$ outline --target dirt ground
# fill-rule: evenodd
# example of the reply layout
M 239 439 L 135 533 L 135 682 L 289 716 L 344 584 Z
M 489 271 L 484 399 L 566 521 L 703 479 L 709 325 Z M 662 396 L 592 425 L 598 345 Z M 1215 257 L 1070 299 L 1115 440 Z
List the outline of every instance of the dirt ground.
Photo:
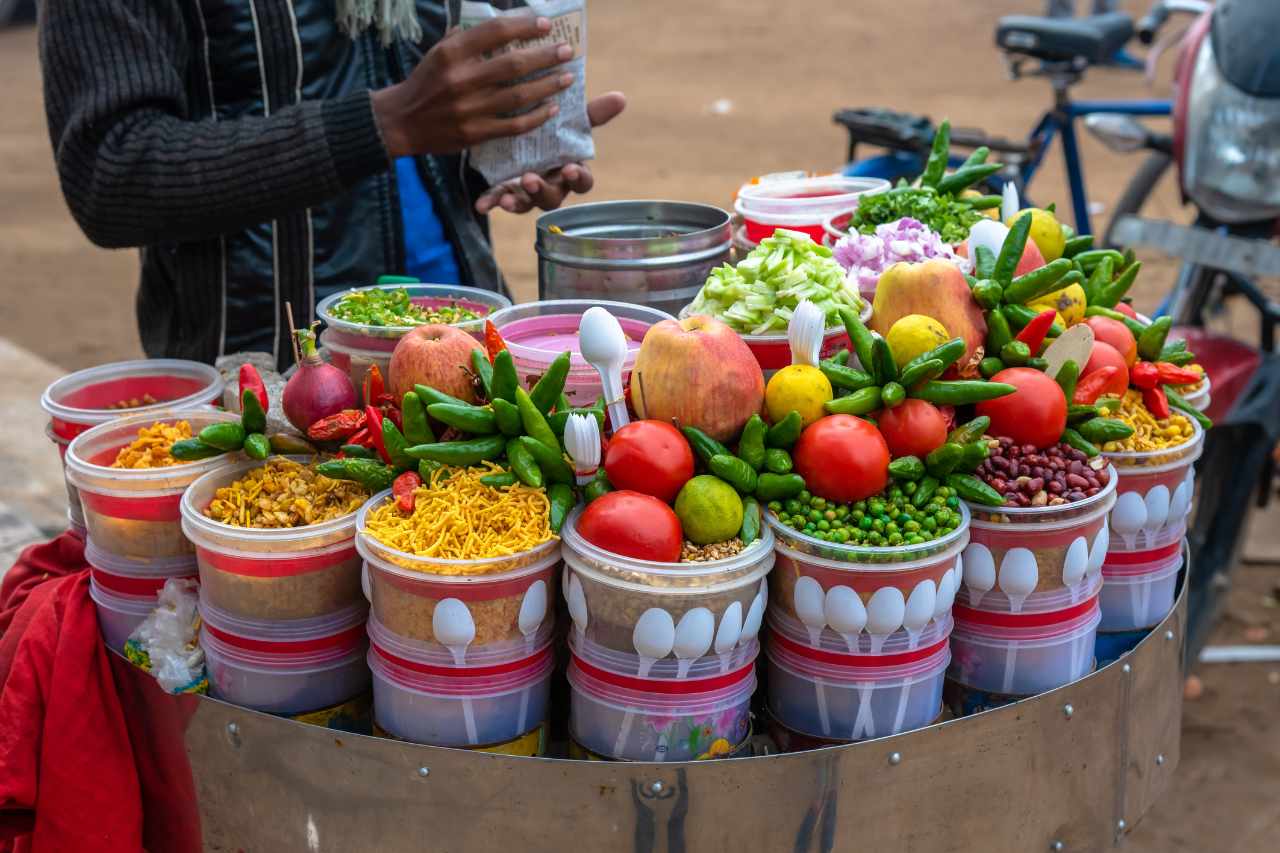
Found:
M 597 134 L 596 199 L 673 198 L 727 205 L 735 188 L 752 175 L 788 169 L 832 170 L 841 166 L 846 139 L 830 117 L 838 108 L 863 105 L 911 110 L 1018 138 L 1050 103 L 1047 84 L 1037 80 L 1008 81 L 990 35 L 998 14 L 1036 11 L 1036 0 L 945 3 L 928 0 L 826 0 L 786 5 L 705 0 L 648 0 L 642 3 L 594 3 L 591 8 L 589 90 L 623 89 L 631 100 L 626 114 Z M 0 32 L 0 87 L 6 94 L 0 125 L 0 260 L 4 296 L 0 334 L 69 370 L 139 354 L 133 307 L 138 262 L 134 252 L 106 252 L 90 246 L 72 222 L 58 192 L 41 103 L 34 32 Z M 1280 818 L 1274 799 L 1280 783 L 1280 664 L 1202 666 L 1204 696 L 1186 705 L 1182 760 L 1172 791 L 1127 838 L 1132 850 L 1234 853 L 1275 850 Z M 1280 642 L 1280 609 L 1275 566 L 1241 568 L 1216 643 Z M 537 297 L 532 218 L 500 215 L 493 222 L 503 268 L 521 300 Z M 1109 152 L 1086 135 L 1082 141 L 1088 187 L 1104 209 L 1117 198 L 1138 160 Z M 1152 97 L 1138 75 L 1102 69 L 1076 90 L 1081 97 Z M 1173 264 L 1154 257 L 1137 298 L 1139 308 L 1152 308 L 1168 283 Z M 1034 182 L 1037 200 L 1068 202 L 1057 152 Z M 1180 217 L 1172 186 L 1163 186 L 1152 213 L 1168 218 Z M 1264 548 L 1259 557 L 1280 556 L 1275 548 Z

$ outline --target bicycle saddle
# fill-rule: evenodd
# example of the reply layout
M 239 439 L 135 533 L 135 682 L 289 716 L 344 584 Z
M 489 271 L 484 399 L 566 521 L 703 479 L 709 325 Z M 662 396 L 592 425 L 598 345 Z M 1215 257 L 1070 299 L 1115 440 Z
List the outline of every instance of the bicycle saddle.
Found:
M 1108 62 L 1129 40 L 1134 32 L 1132 19 L 1124 13 L 1115 12 L 1079 18 L 1052 18 L 1016 15 L 1002 17 L 998 23 L 995 37 L 996 45 L 1004 50 L 1022 54 L 1049 62 L 1060 62 L 1081 58 L 1091 64 Z

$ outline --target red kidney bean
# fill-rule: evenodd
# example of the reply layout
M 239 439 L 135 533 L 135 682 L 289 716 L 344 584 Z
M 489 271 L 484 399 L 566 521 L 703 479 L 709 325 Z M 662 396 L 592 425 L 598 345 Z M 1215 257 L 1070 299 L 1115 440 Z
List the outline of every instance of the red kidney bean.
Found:
M 989 457 L 977 467 L 975 473 L 1005 498 L 1007 506 L 1032 506 L 1057 505 L 1085 499 L 1098 493 L 1109 480 L 1106 470 L 1095 470 L 1084 453 L 1062 443 L 1041 450 L 1029 445 L 1017 445 L 1007 438 L 1000 438 L 991 449 Z

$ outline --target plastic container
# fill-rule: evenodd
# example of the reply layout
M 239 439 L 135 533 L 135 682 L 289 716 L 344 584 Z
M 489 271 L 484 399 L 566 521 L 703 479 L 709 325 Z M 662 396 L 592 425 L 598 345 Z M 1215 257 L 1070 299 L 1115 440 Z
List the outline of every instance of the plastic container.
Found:
M 955 603 L 956 608 L 969 608 L 990 613 L 1013 614 L 1041 614 L 1059 612 L 1075 606 L 1096 597 L 1102 588 L 1103 575 L 1101 570 L 1088 573 L 1083 582 L 1072 587 L 1060 587 L 1040 592 L 1033 592 L 1028 595 L 1011 597 L 997 587 L 985 591 L 962 582 L 957 592 Z
M 841 635 L 828 627 L 818 634 L 818 642 L 814 644 L 812 632 L 802 623 L 775 607 L 766 613 L 766 623 L 772 635 L 781 635 L 794 644 L 825 652 L 847 655 L 871 655 L 876 654 L 890 656 L 929 647 L 949 637 L 953 626 L 953 619 L 949 610 L 933 619 L 921 631 L 911 632 L 904 629 L 889 635 L 876 653 L 872 651 L 866 634 Z
M 765 577 L 774 564 L 773 535 L 764 529 L 760 538 L 734 557 L 702 563 L 658 563 L 612 554 L 584 540 L 575 527 L 583 508 L 572 510 L 561 529 L 565 560 L 564 594 L 576 632 L 605 649 L 658 661 L 670 658 L 692 660 L 713 652 L 726 653 L 739 644 L 750 645 L 761 627 L 768 595 Z
M 212 423 L 238 422 L 240 415 L 203 408 L 185 410 L 164 410 L 128 416 L 92 428 L 73 439 L 65 458 L 67 480 L 77 488 L 88 533 L 100 550 L 136 561 L 163 559 L 192 554 L 195 549 L 182 532 L 180 509 L 181 497 L 189 485 L 207 473 L 228 467 L 231 454 L 164 468 L 128 469 L 110 467 L 120 450 L 137 438 L 138 430 L 158 422 L 188 421 L 194 434 Z
M 364 626 L 369 608 L 362 602 L 319 618 L 284 620 L 242 619 L 209 603 L 202 586 L 199 608 L 203 623 L 199 640 L 205 652 L 211 694 L 217 698 L 263 712 L 293 714 L 335 706 L 369 689 L 370 679 L 364 658 L 367 642 Z
M 999 613 L 976 610 L 958 605 L 955 609 L 955 626 L 951 636 L 952 662 L 948 673 L 950 678 L 968 688 L 1011 696 L 1025 696 L 1052 690 L 1083 677 L 1093 669 L 1095 640 L 1101 617 L 1097 598 L 1093 597 L 1065 610 L 1035 613 Z
M 364 559 L 368 578 L 368 595 L 380 624 L 404 639 L 448 645 L 460 666 L 477 650 L 493 644 L 531 640 L 543 626 L 553 621 L 554 586 L 561 560 L 560 541 L 554 539 L 517 555 L 475 560 L 444 560 L 417 556 L 383 545 L 365 531 L 367 515 L 390 498 L 390 490 L 375 496 L 359 510 L 357 550 Z
M 511 649 L 491 647 L 472 650 L 465 665 L 457 666 L 448 650 L 426 644 L 408 642 L 388 630 L 373 617 L 369 623 L 370 647 L 367 661 L 373 676 L 375 722 L 379 728 L 397 738 L 436 746 L 479 747 L 510 743 L 547 720 L 550 681 L 554 663 L 551 647 L 551 628 L 548 624 L 539 634 L 531 654 L 512 657 Z
M 1130 651 L 1150 633 L 1150 629 L 1138 629 L 1140 630 L 1111 632 L 1098 630 L 1095 646 L 1095 654 L 1098 668 L 1103 667 L 1115 661 Z
M 670 679 L 648 678 L 617 674 L 590 663 L 574 654 L 566 674 L 571 688 L 570 728 L 572 738 L 585 749 L 600 756 L 624 760 L 661 762 L 705 759 L 732 752 L 750 733 L 750 701 L 756 685 L 754 660 L 737 669 L 701 678 Z
M 1206 372 L 1203 383 L 1198 389 L 1191 393 L 1182 395 L 1186 401 L 1198 410 L 1202 412 L 1207 411 L 1211 402 L 1211 379 Z
M 551 300 L 518 305 L 496 312 L 491 318 L 511 353 L 521 385 L 527 387 L 545 372 L 556 357 L 565 351 L 571 351 L 571 364 L 564 392 L 572 405 L 582 407 L 591 406 L 603 392 L 598 372 L 580 355 L 578 344 L 578 331 L 583 313 L 590 307 L 603 307 L 618 320 L 627 339 L 627 351 L 622 370 L 624 388 L 627 383 L 641 343 L 648 329 L 658 322 L 674 319 L 670 314 L 650 307 L 619 302 L 584 300 Z
M 82 515 L 79 512 L 79 504 L 77 503 L 74 508 L 69 505 L 67 514 L 68 518 L 68 532 L 83 541 L 87 540 L 87 532 Z
M 113 594 L 155 598 L 164 585 L 165 581 L 171 578 L 198 579 L 197 561 L 194 555 L 185 555 L 173 558 L 144 561 L 129 560 L 100 549 L 91 538 L 85 545 L 85 561 L 89 564 L 91 576 L 100 588 Z
M 1118 478 L 1115 468 L 1107 468 L 1108 481 L 1098 493 L 1081 501 L 1056 506 L 1034 507 L 991 507 L 968 504 L 973 516 L 970 528 L 971 541 L 964 553 L 964 583 L 978 595 L 997 588 L 1010 599 L 1016 613 L 1020 600 L 1029 595 L 1064 588 L 1079 587 L 1100 570 L 1110 541 L 1106 525 L 1107 514 L 1115 503 Z
M 360 559 L 354 545 L 357 512 L 318 524 L 286 529 L 262 529 L 238 527 L 214 521 L 203 514 L 218 488 L 227 486 L 264 462 L 249 460 L 214 470 L 190 485 L 181 502 L 182 528 L 195 547 L 203 596 L 208 603 L 237 618 L 271 620 L 322 617 L 363 603 L 360 582 Z M 290 456 L 295 461 L 309 463 L 310 457 Z
M 771 715 L 787 728 L 808 736 L 854 741 L 891 735 L 928 725 L 938 716 L 941 708 L 943 683 L 950 656 L 946 637 L 928 646 L 893 654 L 855 655 L 812 649 L 775 631 L 766 645 L 768 707 Z
M 1142 551 L 1165 547 L 1182 539 L 1194 495 L 1194 464 L 1203 450 L 1204 430 L 1192 420 L 1193 434 L 1189 440 L 1176 447 L 1154 451 L 1103 453 L 1119 473 L 1116 502 L 1110 516 L 1110 551 Z
M 805 233 L 821 244 L 825 233 L 824 222 L 831 214 L 854 209 L 860 196 L 886 190 L 891 186 L 885 179 L 833 175 L 785 181 L 769 181 L 745 185 L 739 190 L 735 203 L 735 211 L 743 218 L 747 239 L 756 243 L 772 235 L 777 228 L 785 228 Z
M 1177 576 L 1182 564 L 1181 543 L 1175 544 L 1149 552 L 1119 553 L 1110 555 L 1102 570 L 1104 582 L 1100 597 L 1102 616 L 1100 630 L 1112 632 L 1150 628 L 1158 624 L 1172 610 L 1177 584 Z
M 128 638 L 156 606 L 156 593 L 138 595 L 118 594 L 98 585 L 99 576 L 91 573 L 90 582 L 90 596 L 96 607 L 101 636 L 108 648 L 122 653 Z
M 958 557 L 969 540 L 969 511 L 960 503 L 961 525 L 944 537 L 924 544 L 887 547 L 844 545 L 818 540 L 780 524 L 772 512 L 765 517 L 776 538 L 777 561 L 770 581 L 774 609 L 804 625 L 813 647 L 828 628 L 861 644 L 860 634 L 868 634 L 864 647 L 876 654 L 897 632 L 921 633 L 930 622 L 941 618 L 950 610 L 962 571 Z
M 592 666 L 620 675 L 666 680 L 694 680 L 735 671 L 755 660 L 759 652 L 759 643 L 755 638 L 739 643 L 720 652 L 710 649 L 708 654 L 697 658 L 666 657 L 655 661 L 633 652 L 620 652 L 597 644 L 576 631 L 569 631 L 568 644 L 572 653 Z
M 456 285 L 424 284 L 389 284 L 341 291 L 322 300 L 317 307 L 317 315 L 327 326 L 320 339 L 331 363 L 348 373 L 359 397 L 365 375 L 370 365 L 377 363 L 384 377 L 388 377 L 391 354 L 399 340 L 416 326 L 374 326 L 337 319 L 332 313 L 333 306 L 354 290 L 385 290 L 406 289 L 413 303 L 430 309 L 455 304 L 481 315 L 479 319 L 450 324 L 482 339 L 485 318 L 513 303 L 507 297 L 497 292 Z

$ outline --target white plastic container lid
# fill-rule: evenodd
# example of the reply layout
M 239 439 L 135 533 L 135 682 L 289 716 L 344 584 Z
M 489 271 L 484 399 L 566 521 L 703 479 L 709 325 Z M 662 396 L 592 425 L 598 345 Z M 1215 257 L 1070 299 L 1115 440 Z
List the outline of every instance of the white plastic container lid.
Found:
M 763 216 L 772 224 L 783 224 L 779 217 L 794 217 L 797 223 L 818 224 L 830 214 L 849 210 L 855 207 L 860 196 L 884 191 L 890 189 L 890 181 L 880 178 L 832 175 L 792 180 L 763 181 L 741 187 L 735 201 L 735 212 L 759 222 Z
M 146 359 L 106 364 L 75 372 L 55 381 L 46 388 L 41 397 L 40 406 L 56 421 L 82 426 L 94 426 L 124 416 L 150 414 L 171 409 L 181 409 L 206 404 L 221 398 L 226 383 L 216 368 L 198 362 L 174 359 Z M 186 393 L 152 405 L 125 410 L 105 408 L 103 400 L 114 402 L 140 395 L 134 385 L 152 380 L 163 380 L 166 376 L 191 389 Z
M 598 669 L 617 675 L 641 677 L 658 681 L 681 680 L 697 680 L 738 670 L 756 660 L 760 649 L 759 642 L 753 638 L 749 642 L 735 646 L 724 654 L 709 654 L 699 658 L 682 660 L 672 657 L 654 661 L 643 659 L 637 654 L 617 651 L 596 643 L 575 630 L 571 630 L 568 639 L 569 648 L 577 658 Z

